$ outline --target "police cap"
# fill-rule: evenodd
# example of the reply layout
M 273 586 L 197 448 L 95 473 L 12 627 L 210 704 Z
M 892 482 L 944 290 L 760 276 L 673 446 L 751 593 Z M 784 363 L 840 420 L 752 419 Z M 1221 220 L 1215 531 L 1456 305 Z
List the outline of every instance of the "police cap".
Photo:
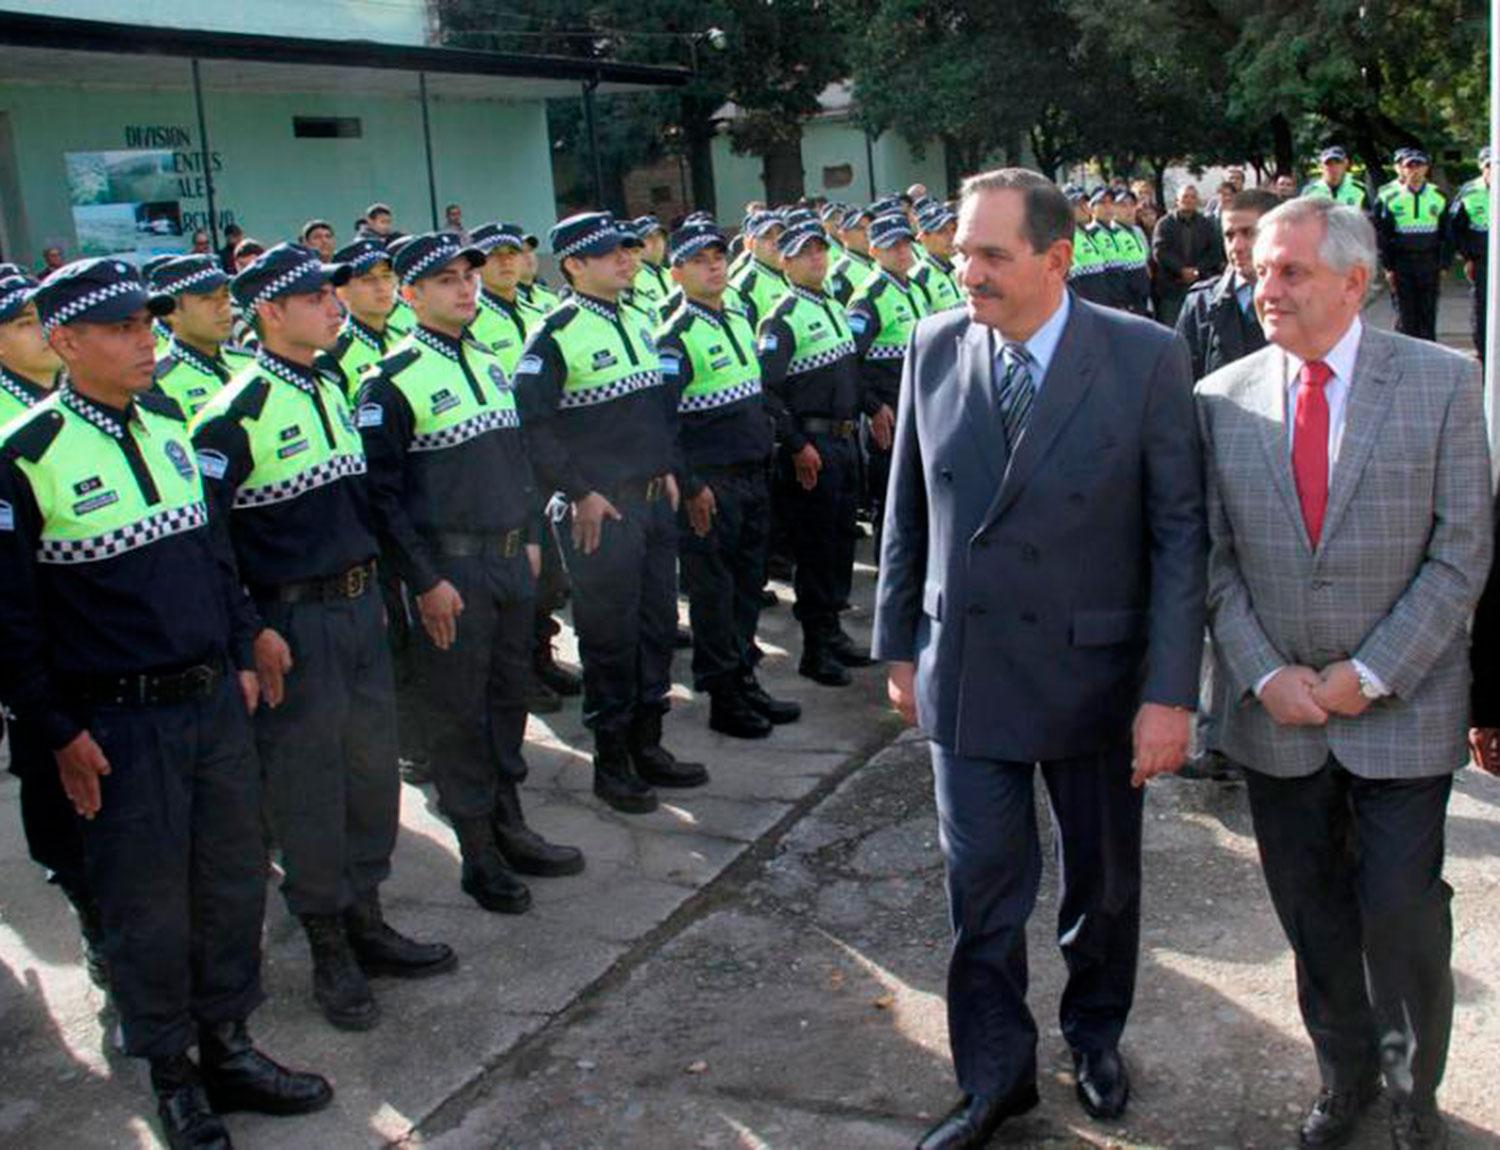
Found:
M 669 262 L 675 266 L 685 262 L 704 249 L 717 246 L 727 251 L 727 242 L 721 231 L 712 223 L 695 222 L 686 223 L 671 233 L 669 240 Z
M 498 222 L 482 224 L 473 230 L 470 237 L 472 246 L 487 254 L 498 248 L 506 248 L 519 251 L 527 247 L 527 236 L 518 224 Z
M 892 247 L 903 240 L 910 241 L 914 239 L 914 234 L 904 214 L 896 213 L 888 213 L 878 217 L 869 226 L 869 244 L 872 249 L 884 249 Z
M 1348 163 L 1348 154 L 1342 146 L 1330 146 L 1323 149 L 1318 156 L 1321 163 L 1336 162 Z
M 549 230 L 549 242 L 556 257 L 560 260 L 574 256 L 598 256 L 608 254 L 629 241 L 631 247 L 639 243 L 617 223 L 613 214 L 608 211 L 578 213 L 558 222 Z
M 390 256 L 385 246 L 377 240 L 367 237 L 361 237 L 335 251 L 334 263 L 347 265 L 351 270 L 351 277 L 365 274 L 378 264 L 390 262 Z
M 809 242 L 816 241 L 828 245 L 828 233 L 818 221 L 800 223 L 784 230 L 777 241 L 778 252 L 784 257 L 790 258 L 798 255 Z
M 0 277 L 0 323 L 9 322 L 31 301 L 35 292 L 39 285 L 37 280 L 27 275 L 10 275 Z
M 236 303 L 243 308 L 253 308 L 256 304 L 290 295 L 315 293 L 328 283 L 338 287 L 347 282 L 352 270 L 345 264 L 324 264 L 316 252 L 300 245 L 282 242 L 267 250 L 252 264 L 231 280 L 231 292 Z
M 183 294 L 207 294 L 228 283 L 229 278 L 215 258 L 207 255 L 188 255 L 170 259 L 154 267 L 146 277 L 153 294 L 176 296 Z
M 75 261 L 56 271 L 33 292 L 44 331 L 49 334 L 59 326 L 74 323 L 114 323 L 128 318 L 144 308 L 157 317 L 169 314 L 176 305 L 170 296 L 150 297 L 136 267 L 114 256 Z
M 410 285 L 423 278 L 437 273 L 457 260 L 465 260 L 471 269 L 480 267 L 486 260 L 486 253 L 475 246 L 466 246 L 457 234 L 449 231 L 441 231 L 414 235 L 409 242 L 402 245 L 392 259 L 393 268 L 402 285 Z

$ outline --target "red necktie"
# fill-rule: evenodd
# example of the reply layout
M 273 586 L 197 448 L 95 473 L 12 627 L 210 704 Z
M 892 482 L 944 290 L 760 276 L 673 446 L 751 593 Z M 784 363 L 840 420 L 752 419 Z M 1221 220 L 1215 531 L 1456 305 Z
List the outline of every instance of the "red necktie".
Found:
M 1333 373 L 1324 361 L 1310 361 L 1301 368 L 1296 401 L 1292 450 L 1292 468 L 1305 525 L 1313 548 L 1318 546 L 1328 499 L 1330 414 L 1325 388 Z

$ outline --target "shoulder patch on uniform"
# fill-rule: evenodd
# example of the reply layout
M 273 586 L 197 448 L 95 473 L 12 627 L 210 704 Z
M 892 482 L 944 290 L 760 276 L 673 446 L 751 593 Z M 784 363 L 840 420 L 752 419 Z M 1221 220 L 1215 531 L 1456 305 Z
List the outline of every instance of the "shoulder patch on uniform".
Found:
M 186 422 L 186 418 L 179 404 L 174 400 L 164 394 L 152 391 L 145 391 L 136 396 L 136 401 L 140 406 L 153 413 L 180 422 Z
M 197 464 L 200 471 L 206 478 L 217 480 L 224 477 L 228 469 L 228 459 L 223 453 L 213 449 L 200 449 L 195 452 Z
M 378 403 L 368 402 L 359 405 L 356 415 L 356 424 L 361 429 L 379 427 L 383 425 L 384 417 L 384 408 Z
M 534 354 L 526 354 L 518 362 L 514 371 L 515 376 L 539 374 L 543 369 L 544 364 L 541 356 Z
M 22 426 L 12 432 L 5 444 L 6 451 L 34 463 L 41 460 L 64 426 L 63 416 L 55 410 L 48 410 L 24 422 Z
M 859 334 L 863 334 L 866 330 L 868 326 L 868 320 L 866 316 L 862 311 L 856 310 L 851 310 L 846 317 L 848 325 L 852 333 Z
M 758 350 L 763 353 L 768 353 L 777 350 L 779 343 L 778 337 L 773 333 L 763 332 L 759 338 L 758 343 Z
M 659 351 L 659 370 L 663 376 L 677 377 L 681 372 L 682 358 L 676 351 Z
M 0 500 L 0 531 L 10 532 L 14 532 L 14 510 L 12 504 L 4 500 Z

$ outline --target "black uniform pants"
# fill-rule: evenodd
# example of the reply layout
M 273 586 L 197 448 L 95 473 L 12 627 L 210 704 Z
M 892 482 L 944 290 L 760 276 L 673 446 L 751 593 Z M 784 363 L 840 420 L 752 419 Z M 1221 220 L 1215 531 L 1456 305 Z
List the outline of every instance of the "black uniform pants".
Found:
M 245 1019 L 261 1001 L 260 948 L 266 888 L 266 861 L 260 821 L 261 782 L 248 718 L 236 678 L 227 674 L 212 695 L 201 702 L 137 707 L 98 706 L 88 717 L 86 726 L 110 764 L 110 773 L 100 778 L 101 809 L 92 820 L 81 820 L 90 884 L 100 910 L 113 1000 L 119 1011 L 126 1052 L 141 1058 L 182 1054 L 195 1040 L 195 1027 Z
M 559 549 L 555 530 L 550 523 L 541 538 L 541 570 L 536 582 L 536 590 L 533 607 L 534 617 L 534 654 L 540 660 L 545 654 L 562 627 L 553 615 L 567 603 L 569 593 L 568 580 Z
M 405 588 L 397 575 L 386 564 L 378 568 L 382 601 L 385 613 L 387 641 L 390 647 L 397 716 L 398 745 L 400 758 L 421 762 L 427 759 L 426 728 L 419 701 L 421 694 L 413 652 L 413 631 L 420 626 L 413 619 Z
M 873 535 L 873 555 L 878 565 L 882 537 L 884 512 L 891 465 L 891 452 L 880 448 L 875 442 L 870 430 L 869 420 L 862 422 L 862 438 L 866 459 L 867 504 L 870 510 Z M 891 408 L 895 411 L 895 403 L 890 403 Z
M 1395 289 L 1397 313 L 1397 331 L 1411 337 L 1433 341 L 1437 340 L 1437 314 L 1441 283 L 1441 272 L 1435 259 L 1428 261 L 1400 261 L 1393 263 L 1392 269 L 1395 274 Z
M 1033 794 L 1038 764 L 965 757 L 935 743 L 931 747 L 940 843 L 945 863 L 954 940 L 947 982 L 950 1039 L 959 1086 L 966 1092 L 1004 1095 L 1035 1082 L 1037 1026 L 1026 1002 L 1028 983 L 1026 924 L 1035 905 L 1042 868 Z M 1130 746 L 1124 745 L 1097 753 L 1039 764 L 1052 816 L 1059 875 L 1057 938 L 1068 973 L 1059 1008 L 1062 1035 L 1074 1051 L 1097 1054 L 1118 1046 L 1133 1002 L 1139 946 L 1143 790 L 1130 787 Z
M 28 724 L 11 722 L 5 727 L 10 743 L 10 771 L 20 780 L 20 809 L 23 831 L 30 857 L 48 873 L 48 880 L 60 886 L 72 896 L 86 898 L 88 890 L 85 853 L 79 821 L 72 804 L 63 790 L 56 761 L 50 750 Z
M 760 610 L 760 591 L 764 584 L 770 517 L 770 492 L 763 467 L 754 464 L 731 471 L 706 471 L 703 475 L 715 497 L 716 510 L 708 535 L 699 538 L 689 526 L 685 510 L 681 514 L 679 540 L 682 580 L 688 595 L 693 643 L 692 667 L 695 690 L 711 690 L 751 669 L 750 650 L 754 641 Z
M 1487 259 L 1475 260 L 1475 278 L 1471 288 L 1471 333 L 1476 352 L 1482 363 L 1485 359 L 1487 332 Z
M 808 492 L 796 480 L 790 452 L 782 452 L 782 469 L 788 485 L 788 525 L 795 557 L 794 587 L 796 596 L 794 614 L 802 626 L 805 640 L 822 640 L 838 630 L 838 614 L 851 590 L 856 531 L 857 489 L 857 445 L 853 439 L 821 434 L 808 437 L 823 461 L 816 485 Z
M 499 779 L 520 782 L 527 773 L 522 751 L 527 715 L 527 696 L 531 678 L 535 588 L 524 550 L 513 556 L 440 557 L 440 574 L 453 585 L 464 602 L 453 645 L 446 651 L 436 647 L 418 622 L 414 642 L 423 693 L 422 704 L 430 724 L 428 739 L 434 776 L 443 808 L 453 819 L 487 817 L 495 810 Z
M 585 556 L 567 539 L 566 562 L 573 587 L 573 617 L 578 636 L 584 679 L 583 719 L 592 730 L 625 730 L 639 707 L 666 709 L 677 620 L 677 523 L 665 495 L 651 501 L 638 496 L 612 500 L 622 519 L 604 521 L 599 548 Z
M 389 873 L 399 816 L 396 715 L 391 661 L 383 624 L 381 599 L 372 590 L 357 599 L 260 604 L 264 623 L 279 633 L 290 646 L 293 666 L 285 681 L 285 698 L 279 707 L 261 707 L 256 718 L 256 736 L 265 777 L 267 806 L 286 874 L 281 890 L 293 915 L 332 915 L 347 909 L 362 895 L 374 891 Z
M 1451 776 L 1373 781 L 1353 775 L 1331 756 L 1323 768 L 1309 777 L 1282 779 L 1246 770 L 1249 803 L 1266 880 L 1275 909 L 1295 955 L 1299 1004 L 1326 1086 L 1347 1091 L 1383 1068 L 1391 1089 L 1430 1105 L 1444 1073 L 1453 1013 L 1451 888 L 1443 881 L 1444 829 Z

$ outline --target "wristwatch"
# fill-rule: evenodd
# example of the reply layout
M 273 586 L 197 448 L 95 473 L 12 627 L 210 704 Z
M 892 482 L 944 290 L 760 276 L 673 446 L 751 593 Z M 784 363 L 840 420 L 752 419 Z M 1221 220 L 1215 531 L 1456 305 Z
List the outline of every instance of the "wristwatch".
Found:
M 1355 668 L 1358 679 L 1361 694 L 1366 700 L 1374 701 L 1383 697 L 1384 693 L 1363 666 L 1356 664 Z

